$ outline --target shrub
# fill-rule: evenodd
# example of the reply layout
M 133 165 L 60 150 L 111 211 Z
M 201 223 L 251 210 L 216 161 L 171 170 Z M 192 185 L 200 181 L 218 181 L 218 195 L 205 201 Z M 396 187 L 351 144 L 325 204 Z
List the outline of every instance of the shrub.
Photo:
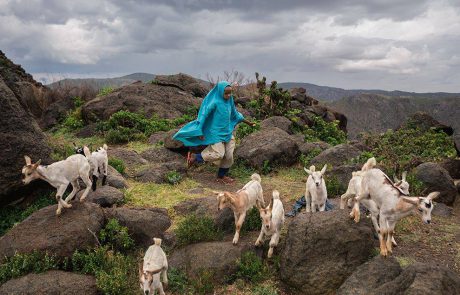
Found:
M 372 150 L 372 155 L 375 155 L 378 162 L 389 175 L 395 174 L 399 174 L 403 171 L 409 171 L 421 163 L 426 162 L 436 162 L 446 158 L 452 158 L 456 156 L 456 152 L 452 138 L 442 132 L 437 132 L 431 129 L 427 131 L 423 131 L 419 129 L 407 128 L 394 131 L 390 130 L 382 134 L 367 134 L 363 135 L 363 140 Z
M 210 270 L 202 269 L 198 271 L 198 275 L 193 279 L 190 282 L 192 294 L 212 294 L 214 289 L 214 273 Z
M 175 231 L 178 243 L 181 246 L 199 242 L 204 241 L 211 241 L 218 240 L 223 238 L 223 232 L 216 227 L 212 218 L 208 216 L 198 216 L 194 214 L 186 216 L 183 220 L 179 222 L 177 227 Z
M 327 122 L 320 117 L 314 116 L 312 118 L 313 124 L 309 127 L 304 127 L 302 132 L 305 136 L 305 141 L 310 142 L 323 141 L 333 146 L 346 142 L 347 138 L 345 132 L 339 129 L 338 125 L 339 121 Z
M 39 197 L 29 205 L 25 208 L 22 208 L 17 205 L 13 206 L 8 206 L 0 209 L 0 236 L 2 236 L 10 229 L 16 224 L 22 221 L 28 217 L 28 216 L 42 208 L 57 203 L 52 196 L 55 193 L 51 193 Z
M 291 96 L 289 92 L 279 87 L 276 81 L 272 81 L 272 82 L 269 88 L 266 87 L 266 76 L 259 80 L 259 75 L 260 74 L 256 73 L 257 87 L 258 91 L 257 102 L 249 105 L 254 105 L 254 110 L 260 120 L 271 116 L 284 115 L 289 111 L 290 106 Z
M 115 250 L 121 251 L 125 251 L 131 249 L 134 245 L 134 241 L 129 235 L 127 227 L 121 226 L 117 220 L 113 218 L 110 218 L 105 227 L 99 232 L 99 237 L 100 241 L 103 245 L 107 245 L 111 248 Z
M 174 293 L 179 294 L 185 294 L 189 287 L 189 282 L 187 277 L 185 273 L 179 269 L 174 268 L 170 268 L 168 271 L 168 280 L 169 284 L 168 286 L 170 290 Z
M 102 96 L 107 95 L 113 92 L 114 90 L 114 88 L 110 86 L 105 86 L 107 87 L 104 87 L 100 89 L 98 94 L 96 95 L 98 96 Z
M 83 107 L 84 101 L 80 96 L 75 96 L 73 99 L 74 107 L 76 108 L 80 108 L 82 105 Z
M 165 179 L 169 184 L 174 185 L 179 184 L 182 179 L 182 175 L 176 171 L 174 170 L 175 171 L 170 171 L 165 174 Z
M 253 294 L 256 295 L 278 295 L 279 293 L 279 292 L 276 287 L 272 284 L 265 284 L 261 285 L 258 285 L 253 288 Z
M 247 214 L 244 222 L 241 229 L 244 232 L 260 230 L 262 225 L 262 224 L 260 216 L 259 211 L 256 207 L 252 207 Z
M 261 170 L 262 174 L 266 175 L 270 173 L 272 170 L 272 168 L 270 164 L 269 160 L 264 160 L 263 165 Z
M 336 177 L 333 176 L 328 178 L 326 182 L 326 186 L 329 199 L 335 196 L 339 196 L 345 192 L 346 191 L 346 187 L 345 187 L 340 183 Z
M 234 164 L 230 170 L 230 175 L 243 181 L 245 181 L 250 178 L 250 177 L 255 171 L 252 167 L 251 168 L 247 162 L 241 159 L 237 159 Z
M 255 126 L 251 126 L 246 124 L 239 124 L 236 130 L 236 139 L 239 140 L 243 139 L 243 138 L 252 133 L 256 131 L 260 130 L 260 121 L 256 120 L 253 121 L 257 124 Z
M 237 262 L 237 270 L 235 274 L 235 279 L 242 279 L 248 282 L 256 283 L 261 281 L 267 276 L 268 272 L 268 268 L 264 265 L 262 260 L 253 252 L 248 251 L 248 252 L 243 253 L 242 257 Z
M 65 128 L 71 131 L 76 130 L 83 127 L 84 126 L 84 122 L 81 115 L 81 109 L 80 107 L 76 109 L 68 112 L 67 116 L 64 119 L 62 125 Z
M 310 166 L 310 162 L 311 160 L 322 152 L 322 150 L 318 148 L 315 148 L 307 154 L 302 154 L 299 156 L 299 160 L 300 162 L 303 166 L 308 168 Z
M 32 272 L 37 273 L 44 272 L 48 270 L 59 269 L 64 265 L 59 262 L 57 258 L 51 255 L 45 254 L 38 252 L 31 253 L 24 254 L 16 253 L 13 257 L 6 258 L 4 263 L 0 265 L 0 285 L 9 280 L 13 278 L 19 277 Z
M 120 174 L 124 174 L 125 170 L 125 165 L 123 161 L 123 160 L 113 157 L 112 157 L 108 159 L 108 164 L 118 171 Z

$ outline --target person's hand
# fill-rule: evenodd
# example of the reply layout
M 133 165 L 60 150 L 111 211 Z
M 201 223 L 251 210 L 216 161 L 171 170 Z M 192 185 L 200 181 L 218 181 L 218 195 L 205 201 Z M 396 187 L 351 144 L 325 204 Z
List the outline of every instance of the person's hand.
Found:
M 256 123 L 254 122 L 248 122 L 248 126 L 249 125 L 253 127 L 256 126 Z
M 200 141 L 201 140 L 205 140 L 205 137 L 203 136 L 199 136 Z

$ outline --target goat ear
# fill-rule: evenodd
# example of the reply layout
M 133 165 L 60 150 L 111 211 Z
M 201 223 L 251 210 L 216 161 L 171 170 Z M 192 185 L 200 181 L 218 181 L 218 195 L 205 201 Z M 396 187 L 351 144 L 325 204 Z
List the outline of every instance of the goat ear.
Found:
M 313 173 L 311 171 L 304 167 L 304 171 L 308 174 L 310 175 Z
M 436 192 L 438 191 L 430 193 L 427 197 L 428 199 L 432 200 L 436 198 L 440 195 L 440 192 Z
M 233 202 L 231 203 L 235 202 L 235 198 L 234 197 L 231 193 L 227 192 L 224 192 L 224 196 L 231 202 Z
M 143 273 L 143 261 L 139 262 L 139 277 L 142 277 Z
M 41 161 L 41 159 L 40 159 L 33 165 L 35 169 L 37 167 L 40 165 Z
M 404 201 L 411 204 L 416 205 L 418 205 L 420 201 L 419 198 L 415 197 L 402 197 L 403 201 Z
M 402 174 L 402 180 L 405 181 L 406 181 L 407 171 L 403 171 Z
M 260 202 L 257 198 L 256 203 L 256 207 L 258 210 L 262 209 L 261 204 L 260 206 Z
M 399 180 L 395 174 L 393 177 L 394 183 L 400 182 L 399 181 Z
M 270 200 L 270 202 L 267 208 L 268 210 L 272 210 L 272 208 L 273 200 Z
M 25 155 L 24 157 L 26 165 L 31 165 L 31 158 L 29 156 Z
M 321 170 L 321 174 L 324 175 L 326 171 L 327 167 L 327 164 L 325 164 Z

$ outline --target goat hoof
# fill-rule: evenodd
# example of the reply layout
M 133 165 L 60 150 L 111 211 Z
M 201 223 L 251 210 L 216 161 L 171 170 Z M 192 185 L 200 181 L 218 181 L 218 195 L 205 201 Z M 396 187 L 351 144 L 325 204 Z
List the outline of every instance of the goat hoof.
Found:
M 65 203 L 64 206 L 66 208 L 72 208 L 72 205 L 71 204 Z
M 56 210 L 56 216 L 59 216 L 61 213 L 61 209 L 57 209 L 59 210 Z
M 238 241 L 238 239 L 233 239 L 233 243 L 232 241 L 233 245 L 237 245 Z
M 83 203 L 84 202 L 86 198 L 80 198 L 80 202 Z

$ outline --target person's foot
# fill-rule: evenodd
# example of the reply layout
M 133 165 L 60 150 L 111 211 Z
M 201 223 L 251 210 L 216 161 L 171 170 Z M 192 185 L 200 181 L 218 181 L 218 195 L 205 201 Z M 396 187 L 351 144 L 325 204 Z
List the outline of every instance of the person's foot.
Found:
M 216 179 L 216 181 L 221 183 L 229 185 L 229 184 L 233 184 L 235 181 L 234 179 L 227 176 L 225 176 L 221 178 L 220 177 Z
M 187 169 L 192 168 L 192 167 L 197 165 L 196 156 L 194 153 L 190 152 L 188 152 L 187 155 Z

